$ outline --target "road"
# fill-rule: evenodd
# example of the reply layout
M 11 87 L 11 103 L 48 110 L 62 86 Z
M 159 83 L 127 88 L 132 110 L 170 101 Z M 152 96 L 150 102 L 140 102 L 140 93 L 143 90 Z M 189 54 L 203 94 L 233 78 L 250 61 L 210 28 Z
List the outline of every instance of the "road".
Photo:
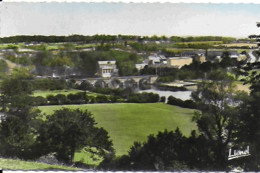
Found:
M 248 61 L 249 63 L 253 63 L 257 61 L 257 58 L 253 55 L 253 51 L 255 51 L 255 49 L 251 50 L 248 52 L 249 57 Z M 260 62 L 260 58 L 259 57 L 258 62 Z

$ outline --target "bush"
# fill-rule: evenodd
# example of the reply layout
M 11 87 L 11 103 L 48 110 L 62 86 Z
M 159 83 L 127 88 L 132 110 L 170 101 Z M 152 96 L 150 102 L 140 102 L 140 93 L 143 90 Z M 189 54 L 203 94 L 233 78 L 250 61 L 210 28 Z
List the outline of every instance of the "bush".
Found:
M 166 99 L 165 95 L 164 97 L 163 95 L 160 99 L 160 102 L 165 103 Z
M 61 90 L 66 89 L 67 84 L 65 80 L 59 79 L 60 80 L 52 79 L 37 79 L 32 82 L 33 86 L 34 89 L 41 90 Z
M 59 94 L 54 97 L 57 99 L 59 105 L 63 105 L 63 104 L 67 103 L 67 97 L 66 96 L 62 94 Z
M 38 97 L 33 97 L 33 98 L 32 102 L 34 106 L 39 106 L 46 105 L 48 102 L 49 101 L 45 98 L 41 96 L 36 96 Z
M 159 102 L 159 95 L 157 94 L 152 93 L 148 93 L 144 92 L 145 93 L 136 93 L 130 94 L 129 98 L 128 98 L 127 102 L 136 103 L 152 103 Z
M 109 138 L 107 131 L 102 128 L 95 127 L 96 123 L 92 115 L 89 111 L 85 110 L 86 111 L 67 109 L 69 108 L 63 108 L 63 109 L 55 111 L 52 116 L 48 116 L 44 125 L 43 125 L 37 140 L 43 147 L 46 151 L 46 155 L 47 154 L 55 152 L 55 155 L 58 160 L 67 163 L 72 163 L 74 158 L 74 152 L 81 149 L 85 146 L 95 147 L 101 152 L 97 153 L 101 156 L 103 156 L 107 153 L 113 153 L 112 142 Z
M 56 97 L 52 95 L 48 95 L 47 98 L 49 104 L 52 105 L 58 105 L 58 101 Z
M 96 102 L 99 103 L 108 103 L 109 101 L 108 97 L 104 95 L 98 95 L 96 98 Z
M 70 102 L 70 103 L 75 104 L 83 104 L 88 102 L 88 100 L 85 93 L 83 92 L 78 92 L 80 93 L 73 94 L 69 94 L 67 97 Z
M 176 98 L 172 96 L 170 96 L 169 95 L 167 104 L 174 105 L 186 108 L 196 109 L 197 107 L 196 103 L 194 101 L 190 100 L 186 100 L 184 101 L 180 99 Z

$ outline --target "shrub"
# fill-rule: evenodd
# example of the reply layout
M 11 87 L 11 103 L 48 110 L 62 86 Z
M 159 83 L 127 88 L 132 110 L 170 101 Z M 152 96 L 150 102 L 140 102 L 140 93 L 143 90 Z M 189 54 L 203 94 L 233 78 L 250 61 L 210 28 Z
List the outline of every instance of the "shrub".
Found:
M 169 95 L 167 104 L 174 105 L 187 108 L 196 109 L 196 107 L 197 107 L 195 102 L 191 100 L 186 100 L 184 101 L 180 99 L 176 98 L 172 96 L 170 96 Z
M 129 98 L 128 98 L 127 102 L 136 103 L 152 103 L 159 102 L 159 95 L 157 94 L 152 93 L 148 93 L 144 92 L 145 93 L 136 93 L 130 94 Z
M 32 102 L 34 106 L 39 106 L 46 105 L 48 102 L 49 101 L 45 98 L 41 96 L 36 96 L 38 97 L 33 97 L 33 98 Z

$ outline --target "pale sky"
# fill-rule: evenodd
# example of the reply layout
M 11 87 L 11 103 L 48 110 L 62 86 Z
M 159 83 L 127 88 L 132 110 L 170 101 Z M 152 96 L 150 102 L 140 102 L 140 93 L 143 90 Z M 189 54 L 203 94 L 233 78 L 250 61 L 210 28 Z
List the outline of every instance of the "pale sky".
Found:
M 259 34 L 260 29 L 256 27 L 256 22 L 260 20 L 260 4 L 203 4 L 165 3 L 161 4 L 157 3 L 144 4 L 136 3 L 127 4 L 123 3 L 59 3 L 51 2 L 47 3 L 11 2 L 2 2 L 0 5 L 0 37 L 18 35 L 63 35 L 80 34 L 84 35 L 105 34 L 110 34 L 115 35 L 119 34 L 136 35 L 163 35 L 170 36 L 174 35 L 181 36 L 194 36 L 207 35 L 222 36 L 245 37 L 252 34 Z

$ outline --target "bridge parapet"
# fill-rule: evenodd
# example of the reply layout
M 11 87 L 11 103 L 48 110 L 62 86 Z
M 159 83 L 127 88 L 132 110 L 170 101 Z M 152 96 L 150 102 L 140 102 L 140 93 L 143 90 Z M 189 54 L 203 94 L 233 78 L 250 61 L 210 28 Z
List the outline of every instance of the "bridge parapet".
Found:
M 105 86 L 107 86 L 111 88 L 118 88 L 118 86 L 126 86 L 125 84 L 130 82 L 128 81 L 131 81 L 138 85 L 142 82 L 145 81 L 146 81 L 150 84 L 151 84 L 155 83 L 158 77 L 159 76 L 151 75 L 148 75 L 144 76 L 123 76 L 107 78 L 88 78 L 80 79 L 76 80 L 76 83 L 80 83 L 84 81 L 86 81 L 93 85 L 94 87 L 98 82 L 102 81 L 103 82 Z

